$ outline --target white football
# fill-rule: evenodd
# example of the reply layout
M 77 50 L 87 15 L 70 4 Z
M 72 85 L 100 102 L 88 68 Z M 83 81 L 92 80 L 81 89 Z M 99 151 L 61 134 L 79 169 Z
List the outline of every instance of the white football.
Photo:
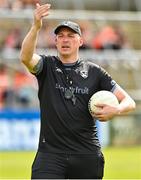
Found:
M 119 103 L 117 98 L 112 92 L 104 90 L 100 90 L 102 91 L 99 91 L 94 94 L 93 94 L 88 103 L 88 107 L 91 114 L 92 114 L 98 111 L 99 109 L 100 108 L 96 107 L 96 105 L 101 103 L 104 104 L 117 106 Z

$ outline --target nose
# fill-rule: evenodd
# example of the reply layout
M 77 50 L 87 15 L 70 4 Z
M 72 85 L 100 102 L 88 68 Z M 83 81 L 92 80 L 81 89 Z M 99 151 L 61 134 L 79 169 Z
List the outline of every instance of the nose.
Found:
M 68 41 L 68 37 L 66 36 L 63 37 L 63 42 L 67 42 Z

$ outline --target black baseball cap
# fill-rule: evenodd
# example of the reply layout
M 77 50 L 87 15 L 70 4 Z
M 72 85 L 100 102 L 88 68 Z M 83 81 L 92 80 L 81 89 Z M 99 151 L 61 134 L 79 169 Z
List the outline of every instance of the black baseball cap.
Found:
M 55 28 L 54 33 L 57 34 L 58 34 L 58 33 L 62 27 L 66 27 L 69 28 L 81 36 L 82 35 L 80 27 L 77 23 L 70 21 L 64 21 L 61 23 Z

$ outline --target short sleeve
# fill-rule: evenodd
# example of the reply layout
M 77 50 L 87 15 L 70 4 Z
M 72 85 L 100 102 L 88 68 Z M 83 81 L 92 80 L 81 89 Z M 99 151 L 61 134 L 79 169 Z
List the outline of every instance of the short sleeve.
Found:
M 46 72 L 47 66 L 46 68 L 47 64 L 47 57 L 44 55 L 40 55 L 41 57 L 39 62 L 36 68 L 36 73 L 33 74 L 38 77 L 43 76 Z
M 105 90 L 107 90 L 113 92 L 115 90 L 117 83 L 112 79 L 111 75 L 102 68 L 100 68 L 101 73 L 100 84 L 100 89 Z
M 34 69 L 35 73 L 33 73 L 37 75 L 42 71 L 43 67 L 43 58 L 41 57 Z

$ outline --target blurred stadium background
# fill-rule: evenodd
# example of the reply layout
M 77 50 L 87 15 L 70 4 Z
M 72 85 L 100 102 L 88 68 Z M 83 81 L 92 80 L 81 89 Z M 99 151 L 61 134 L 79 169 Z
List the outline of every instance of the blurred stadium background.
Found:
M 106 69 L 121 86 L 133 97 L 137 104 L 137 107 L 135 111 L 123 117 L 117 117 L 112 121 L 105 123 L 101 123 L 97 122 L 99 137 L 105 156 L 106 162 L 104 179 L 141 179 L 141 74 L 141 1 L 139 0 L 60 0 L 0 0 L 0 178 L 10 178 L 26 179 L 30 178 L 30 171 L 32 162 L 34 158 L 38 143 L 39 127 L 40 126 L 37 93 L 37 85 L 34 78 L 21 64 L 19 58 L 19 53 L 22 41 L 30 27 L 33 17 L 33 11 L 36 2 L 45 3 L 47 2 L 52 4 L 52 9 L 48 19 L 44 19 L 44 23 L 38 39 L 37 51 L 41 54 L 57 54 L 54 44 L 53 28 L 61 21 L 65 19 L 74 20 L 79 23 L 82 29 L 85 42 L 81 50 L 80 54 L 99 64 Z

